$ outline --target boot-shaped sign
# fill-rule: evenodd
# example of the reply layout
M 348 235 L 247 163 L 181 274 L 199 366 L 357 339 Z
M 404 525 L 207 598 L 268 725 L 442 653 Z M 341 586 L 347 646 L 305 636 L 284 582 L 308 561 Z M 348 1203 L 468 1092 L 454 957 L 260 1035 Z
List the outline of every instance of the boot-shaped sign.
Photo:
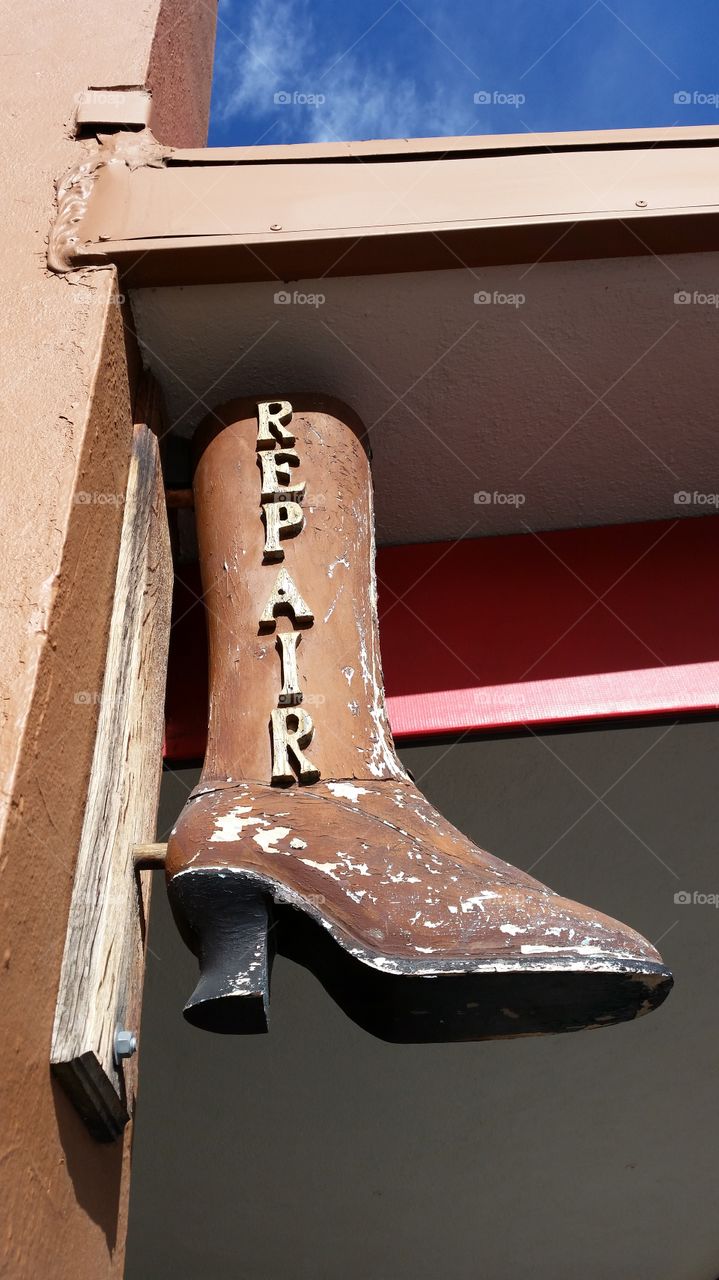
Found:
M 385 711 L 378 637 L 371 480 L 362 424 L 347 406 L 321 396 L 289 394 L 273 399 L 236 401 L 216 411 L 198 431 L 194 481 L 195 507 L 210 651 L 209 741 L 203 773 L 169 840 L 167 866 L 170 898 L 179 927 L 200 961 L 200 979 L 184 1013 L 195 1026 L 229 1033 L 267 1030 L 271 954 L 276 947 L 308 966 L 356 1021 L 384 1039 L 411 1042 L 480 1039 L 595 1027 L 635 1017 L 661 1004 L 673 981 L 655 949 L 629 927 L 558 895 L 528 875 L 475 846 L 440 815 L 414 786 L 395 753 Z

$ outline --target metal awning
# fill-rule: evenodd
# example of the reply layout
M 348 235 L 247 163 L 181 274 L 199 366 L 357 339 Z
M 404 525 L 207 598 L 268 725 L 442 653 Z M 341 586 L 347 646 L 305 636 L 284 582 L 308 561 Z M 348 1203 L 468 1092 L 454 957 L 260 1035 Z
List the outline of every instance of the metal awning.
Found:
M 70 183 L 75 202 L 71 243 L 65 246 L 67 267 L 117 263 L 128 286 L 296 279 L 489 266 L 513 263 L 707 251 L 719 245 L 719 125 L 694 128 L 432 139 L 199 150 L 162 149 L 144 134 L 122 134 L 105 139 L 84 192 Z

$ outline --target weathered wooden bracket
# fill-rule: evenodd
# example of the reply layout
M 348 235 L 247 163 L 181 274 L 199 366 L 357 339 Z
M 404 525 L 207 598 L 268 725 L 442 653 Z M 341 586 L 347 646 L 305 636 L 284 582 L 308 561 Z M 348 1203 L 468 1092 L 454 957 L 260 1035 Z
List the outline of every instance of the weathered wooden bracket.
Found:
M 134 1089 L 134 1063 L 115 1060 L 114 1043 L 118 1024 L 135 1030 L 139 1016 L 149 884 L 148 859 L 135 856 L 134 847 L 154 838 L 162 760 L 163 710 L 172 587 L 172 562 L 157 439 L 148 426 L 136 426 L 125 503 L 113 607 L 96 740 L 70 910 L 51 1049 L 51 1067 L 95 1138 L 106 1142 L 117 1138 L 128 1121 Z

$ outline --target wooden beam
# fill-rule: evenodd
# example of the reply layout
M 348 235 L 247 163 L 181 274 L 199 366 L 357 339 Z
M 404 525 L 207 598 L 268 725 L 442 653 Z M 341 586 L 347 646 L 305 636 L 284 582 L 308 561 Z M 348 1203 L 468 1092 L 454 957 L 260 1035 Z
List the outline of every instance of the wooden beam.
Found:
M 162 869 L 165 863 L 167 844 L 152 842 L 134 846 L 133 853 L 133 862 L 136 871 Z
M 164 694 L 172 586 L 172 566 L 157 439 L 145 424 L 136 426 L 126 495 L 114 600 L 95 748 L 77 862 L 52 1040 L 51 1066 L 95 1137 L 106 1141 L 118 1137 L 129 1117 L 131 1091 L 124 1067 L 114 1059 L 114 1038 L 117 1025 L 130 1026 L 139 1015 L 149 880 L 136 874 L 132 847 L 154 836 L 160 782 Z

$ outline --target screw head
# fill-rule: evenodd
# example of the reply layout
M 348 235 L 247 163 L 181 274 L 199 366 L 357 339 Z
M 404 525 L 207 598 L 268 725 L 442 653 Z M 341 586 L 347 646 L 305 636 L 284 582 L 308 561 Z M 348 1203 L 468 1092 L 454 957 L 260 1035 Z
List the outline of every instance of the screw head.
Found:
M 282 230 L 282 228 L 281 224 L 271 224 L 270 229 L 271 230 L 276 232 Z
M 647 201 L 644 199 L 639 199 L 635 201 L 636 207 L 643 208 L 647 207 Z
M 135 1034 L 125 1028 L 118 1026 L 115 1032 L 113 1045 L 115 1058 L 117 1062 L 133 1056 L 137 1049 L 137 1038 Z

